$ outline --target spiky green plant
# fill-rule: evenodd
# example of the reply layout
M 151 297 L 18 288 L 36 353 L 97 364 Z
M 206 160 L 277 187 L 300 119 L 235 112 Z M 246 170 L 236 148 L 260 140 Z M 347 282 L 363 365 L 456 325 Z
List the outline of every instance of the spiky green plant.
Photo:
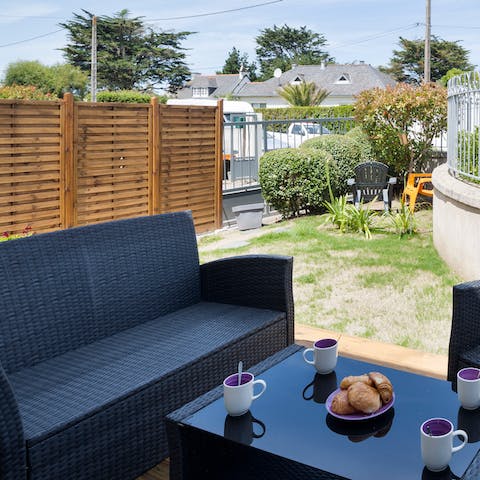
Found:
M 360 203 L 359 207 L 349 204 L 347 207 L 348 228 L 353 231 L 363 233 L 366 239 L 372 239 L 372 234 L 371 230 L 373 226 L 373 221 L 375 216 L 378 214 L 370 209 L 370 204 L 366 204 Z
M 396 233 L 401 237 L 408 234 L 410 235 L 415 233 L 417 229 L 416 222 L 414 214 L 404 202 L 401 202 L 399 210 L 395 212 L 390 211 L 385 214 L 389 220 Z
M 325 216 L 325 223 L 331 223 L 337 226 L 342 233 L 345 233 L 348 223 L 347 195 L 335 198 L 331 199 L 331 201 L 325 201 L 324 205 L 328 212 Z
M 278 90 L 278 94 L 292 106 L 313 106 L 318 105 L 331 93 L 324 89 L 320 88 L 313 82 L 308 82 L 302 81 L 301 83 L 295 84 L 288 84 Z

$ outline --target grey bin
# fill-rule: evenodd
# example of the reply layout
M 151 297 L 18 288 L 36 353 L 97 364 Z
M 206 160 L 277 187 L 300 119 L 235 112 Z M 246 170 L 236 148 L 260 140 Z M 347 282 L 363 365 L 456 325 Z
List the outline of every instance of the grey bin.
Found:
M 232 213 L 236 216 L 237 225 L 239 230 L 245 230 L 259 228 L 262 226 L 262 220 L 263 216 L 264 204 L 262 203 L 258 203 L 254 204 L 249 204 L 232 207 Z

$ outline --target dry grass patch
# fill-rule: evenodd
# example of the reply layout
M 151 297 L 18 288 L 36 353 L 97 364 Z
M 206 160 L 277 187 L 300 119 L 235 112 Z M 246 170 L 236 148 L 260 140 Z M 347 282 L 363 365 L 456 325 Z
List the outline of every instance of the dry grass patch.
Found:
M 214 244 L 209 244 L 209 251 L 200 250 L 202 262 L 225 256 L 249 253 L 269 253 L 290 255 L 294 256 L 294 292 L 296 321 L 352 335 L 360 336 L 436 353 L 447 353 L 451 316 L 451 287 L 460 281 L 439 257 L 433 246 L 431 231 L 431 211 L 421 211 L 417 217 L 420 233 L 411 237 L 400 238 L 387 230 L 374 235 L 372 240 L 367 240 L 360 235 L 352 234 L 341 234 L 329 226 L 323 225 L 323 219 L 317 216 L 307 217 L 280 223 L 288 229 L 266 230 L 265 234 L 249 239 L 249 245 L 236 249 L 211 250 Z

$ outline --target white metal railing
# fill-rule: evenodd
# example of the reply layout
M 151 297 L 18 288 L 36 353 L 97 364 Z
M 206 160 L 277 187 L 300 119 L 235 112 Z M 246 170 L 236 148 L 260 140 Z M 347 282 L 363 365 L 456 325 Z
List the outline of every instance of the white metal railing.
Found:
M 239 116 L 233 121 L 225 121 L 223 133 L 223 155 L 224 165 L 223 192 L 233 192 L 259 188 L 258 170 L 259 166 L 259 159 L 266 151 L 284 148 L 296 148 L 306 140 L 317 136 L 334 133 L 345 133 L 354 126 L 354 119 L 350 117 L 320 118 L 313 119 L 261 120 L 256 119 L 256 114 L 248 113 Z
M 480 72 L 469 72 L 451 78 L 448 83 L 448 147 L 447 160 L 449 168 L 455 175 L 476 181 L 480 181 L 480 157 L 479 153 L 480 111 Z

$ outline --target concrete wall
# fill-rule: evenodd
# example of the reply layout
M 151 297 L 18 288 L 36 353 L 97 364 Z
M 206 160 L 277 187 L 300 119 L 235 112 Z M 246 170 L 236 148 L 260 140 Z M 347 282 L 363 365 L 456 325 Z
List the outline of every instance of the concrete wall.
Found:
M 480 280 L 480 186 L 474 186 L 457 179 L 450 174 L 446 165 L 441 165 L 434 170 L 432 180 L 434 187 L 433 212 L 433 238 L 436 249 L 449 266 L 464 280 Z

